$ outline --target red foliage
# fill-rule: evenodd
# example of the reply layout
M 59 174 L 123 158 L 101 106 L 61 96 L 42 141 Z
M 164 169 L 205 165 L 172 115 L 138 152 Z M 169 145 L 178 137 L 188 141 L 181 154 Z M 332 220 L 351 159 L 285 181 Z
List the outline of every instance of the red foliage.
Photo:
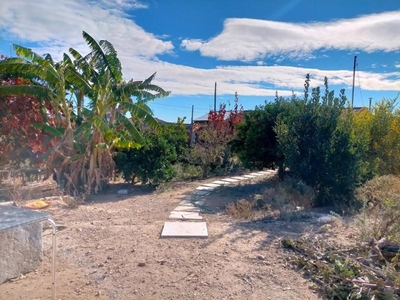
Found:
M 227 111 L 226 104 L 221 104 L 219 110 L 217 111 L 210 110 L 208 117 L 208 124 L 216 128 L 217 132 L 222 132 L 230 134 L 234 134 L 236 125 L 242 121 L 243 117 L 243 106 L 239 105 L 239 101 L 237 92 L 235 92 L 235 96 L 233 109 Z
M 0 128 L 0 157 L 3 162 L 9 161 L 13 163 L 17 163 L 29 158 L 33 164 L 39 164 L 41 159 L 41 154 L 45 153 L 51 146 L 51 142 L 44 145 L 48 135 L 40 130 L 34 128 L 32 125 L 38 123 L 45 123 L 42 114 L 42 106 L 38 100 L 29 96 L 6 96 L 0 98 L 0 117 L 1 121 Z M 21 78 L 7 78 L 0 75 L 0 85 L 19 85 L 30 84 L 29 80 Z M 46 101 L 44 101 L 46 108 L 48 118 L 47 123 L 52 126 L 56 125 L 52 116 L 53 111 L 50 104 Z M 0 58 L 5 59 L 4 55 Z

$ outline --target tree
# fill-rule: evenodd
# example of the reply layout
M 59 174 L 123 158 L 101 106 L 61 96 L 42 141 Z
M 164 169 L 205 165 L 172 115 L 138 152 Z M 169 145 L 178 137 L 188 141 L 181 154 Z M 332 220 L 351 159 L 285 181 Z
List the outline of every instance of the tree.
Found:
M 25 94 L 34 95 L 40 99 L 49 99 L 53 109 L 56 121 L 56 125 L 46 124 L 37 127 L 58 138 L 58 142 L 53 148 L 51 159 L 52 165 L 57 168 L 57 176 L 59 181 L 63 179 L 67 182 L 65 188 L 70 191 L 88 192 L 92 191 L 96 192 L 101 191 L 111 176 L 114 165 L 111 153 L 112 148 L 136 148 L 145 142 L 136 125 L 141 122 L 158 129 L 158 124 L 154 118 L 146 102 L 170 94 L 157 86 L 152 84 L 155 74 L 143 81 L 123 81 L 121 64 L 113 45 L 107 41 L 103 40 L 98 43 L 87 33 L 83 31 L 83 36 L 91 50 L 89 54 L 85 56 L 80 55 L 76 50 L 69 49 L 75 58 L 75 62 L 65 53 L 61 62 L 55 63 L 49 54 L 42 58 L 31 50 L 18 46 L 13 47 L 20 58 L 8 59 L 0 64 L 0 73 L 22 74 L 34 78 L 37 85 L 22 85 L 12 89 L 0 87 L 0 95 L 21 95 Z M 82 108 L 82 120 L 76 123 L 75 113 L 72 105 L 76 91 L 83 93 L 90 100 L 86 108 Z M 127 111 L 131 114 L 133 121 L 126 117 Z M 130 97 L 136 97 L 137 101 L 133 101 Z
M 244 121 L 237 126 L 237 135 L 233 143 L 233 149 L 245 167 L 249 169 L 258 169 L 279 167 L 279 173 L 282 180 L 283 178 L 283 167 L 284 157 L 280 152 L 278 146 L 278 142 L 276 133 L 274 129 L 276 125 L 278 118 L 281 114 L 288 114 L 290 111 L 290 103 L 289 101 L 277 96 L 274 102 L 270 103 L 265 103 L 265 105 L 256 107 L 255 110 L 246 113 L 244 117 Z
M 344 113 L 347 100 L 342 89 L 338 97 L 334 97 L 334 91 L 329 91 L 327 79 L 325 77 L 325 93 L 321 98 L 319 87 L 313 89 L 309 96 L 309 75 L 307 75 L 304 93 L 304 99 L 292 101 L 293 108 L 291 114 L 279 120 L 276 130 L 280 148 L 285 157 L 285 163 L 293 173 L 314 189 L 317 195 L 316 205 L 329 205 L 339 202 L 347 205 L 352 198 L 355 187 L 359 182 L 359 156 L 356 151 L 357 146 L 351 138 L 351 123 Z
M 0 96 L 0 155 L 3 163 L 10 163 L 17 168 L 23 163 L 29 162 L 30 165 L 38 166 L 42 161 L 42 156 L 50 147 L 49 135 L 31 125 L 37 123 L 42 124 L 46 121 L 50 123 L 54 124 L 53 112 L 50 104 L 47 100 L 43 100 L 42 103 L 33 97 L 22 95 L 20 96 Z M 3 74 L 0 79 L 0 86 L 17 86 L 31 83 L 28 79 L 19 77 L 12 77 L 8 74 Z M 2 60 L 7 59 L 3 56 L 0 56 Z
M 238 123 L 240 123 L 243 117 L 243 108 L 239 104 L 239 99 L 237 93 L 235 93 L 233 110 L 226 111 L 226 104 L 221 104 L 219 111 L 210 111 L 208 115 L 208 122 L 204 125 L 198 125 L 194 130 L 196 137 L 195 145 L 193 147 L 190 160 L 194 163 L 202 166 L 203 173 L 202 177 L 206 178 L 208 174 L 208 171 L 211 166 L 218 167 L 228 160 L 230 155 L 230 142 L 233 141 L 236 135 L 236 127 Z
M 172 165 L 184 156 L 188 148 L 187 137 L 187 132 L 182 120 L 179 118 L 177 124 L 167 124 L 161 125 L 161 130 L 157 133 L 149 127 L 142 128 L 145 140 L 145 144 L 141 148 L 135 149 L 124 150 L 116 152 L 114 158 L 117 170 L 121 172 L 124 179 L 133 183 L 136 178 L 139 178 L 143 184 L 149 184 L 155 186 L 171 180 L 176 176 L 176 172 Z

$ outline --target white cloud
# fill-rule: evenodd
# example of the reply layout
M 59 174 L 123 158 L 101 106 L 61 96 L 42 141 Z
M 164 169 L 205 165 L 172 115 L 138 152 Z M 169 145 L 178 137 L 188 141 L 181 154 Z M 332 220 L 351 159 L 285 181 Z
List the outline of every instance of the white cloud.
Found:
M 17 42 L 21 39 L 22 44 L 32 42 L 39 46 L 33 49 L 39 53 L 50 53 L 56 58 L 60 58 L 63 52 L 67 52 L 70 46 L 84 54 L 88 48 L 81 35 L 82 28 L 96 39 L 106 39 L 113 43 L 120 57 L 126 78 L 143 79 L 157 71 L 157 77 L 155 83 L 170 91 L 175 95 L 213 95 L 214 82 L 218 82 L 218 95 L 231 95 L 236 91 L 242 96 L 274 96 L 277 89 L 281 96 L 291 96 L 292 90 L 302 92 L 306 73 L 310 73 L 312 77 L 312 86 L 323 85 L 324 75 L 330 79 L 330 85 L 341 87 L 352 87 L 352 71 L 341 71 L 310 69 L 299 67 L 271 66 L 261 65 L 262 58 L 258 59 L 254 66 L 220 66 L 209 69 L 196 68 L 164 62 L 157 58 L 158 54 L 170 53 L 174 49 L 171 42 L 162 40 L 168 36 L 159 37 L 145 31 L 127 16 L 124 9 L 130 5 L 139 5 L 139 1 L 121 0 L 114 2 L 107 0 L 98 3 L 94 0 L 81 1 L 77 0 L 44 0 L 34 3 L 30 0 L 17 0 L 13 1 L 3 1 L 0 11 L 0 32 L 5 33 Z M 362 88 L 366 90 L 400 90 L 400 72 L 384 73 L 360 72 L 359 75 Z M 280 56 L 290 50 L 287 32 L 283 26 L 282 43 L 270 44 Z M 192 50 L 200 47 L 201 51 L 209 46 L 198 40 L 182 41 L 182 47 Z M 303 53 L 290 52 L 288 58 L 312 58 L 312 53 Z M 256 41 L 248 50 L 264 55 Z M 332 41 L 340 47 L 342 39 L 347 40 L 347 36 L 338 39 L 331 35 Z M 289 24 L 288 27 L 304 26 L 313 28 L 318 25 L 297 25 Z M 387 43 L 397 43 L 397 39 L 391 38 Z M 316 32 L 314 40 L 317 44 L 319 36 Z M 303 49 L 314 49 L 309 45 L 304 45 Z M 239 37 L 246 32 L 246 28 L 239 32 Z M 235 46 L 242 47 L 238 42 L 234 38 Z M 292 40 L 299 42 L 295 33 Z M 238 48 L 232 52 L 241 55 Z M 372 17 L 381 19 L 381 14 Z M 231 51 L 226 47 L 226 56 Z M 282 46 L 282 54 L 277 50 Z M 258 25 L 259 20 L 253 20 Z M 354 25 L 354 21 L 347 21 Z M 320 44 L 325 45 L 323 39 Z M 341 24 L 345 21 L 336 21 Z M 112 3 L 118 3 L 111 7 Z M 391 16 L 385 16 L 389 20 Z M 230 26 L 225 26 L 230 30 Z
M 223 60 L 233 60 L 250 61 L 266 57 L 284 55 L 293 58 L 312 58 L 311 53 L 317 49 L 359 50 L 367 52 L 382 51 L 395 51 L 400 49 L 400 40 L 395 29 L 400 27 L 400 11 L 393 11 L 350 19 L 337 20 L 329 22 L 292 23 L 261 20 L 232 18 L 225 21 L 223 31 L 218 35 L 207 41 L 184 39 L 181 46 L 190 51 L 199 50 L 202 55 L 213 57 Z
M 155 55 L 164 53 L 174 50 L 171 41 L 163 41 L 157 38 L 152 34 L 145 31 L 126 16 L 124 9 L 129 8 L 145 8 L 139 1 L 125 0 L 112 1 L 108 0 L 97 1 L 63 0 L 54 1 L 50 0 L 33 1 L 27 0 L 18 0 L 16 1 L 2 1 L 0 12 L 0 28 L 7 33 L 8 38 L 17 41 L 38 43 L 43 45 L 42 50 L 53 49 L 63 52 L 58 52 L 58 57 L 70 47 L 84 49 L 85 43 L 82 38 L 82 30 L 86 31 L 96 39 L 106 39 L 113 43 L 119 50 L 134 56 L 144 56 L 151 57 Z
M 400 68 L 400 64 L 396 64 L 395 66 L 396 68 Z
M 277 66 L 221 66 L 210 69 L 201 69 L 159 61 L 138 59 L 140 58 L 121 57 L 126 75 L 132 76 L 137 79 L 137 75 L 141 73 L 142 77 L 151 75 L 151 71 L 157 71 L 156 83 L 166 89 L 171 90 L 174 95 L 213 95 L 214 82 L 218 82 L 218 94 L 232 94 L 236 91 L 243 96 L 274 96 L 277 89 L 281 96 L 290 96 L 293 90 L 302 92 L 306 74 L 311 73 L 311 86 L 323 86 L 325 75 L 329 80 L 329 85 L 349 90 L 352 85 L 352 70 L 323 70 L 299 67 Z M 400 72 L 385 73 L 383 74 L 359 71 L 357 77 L 357 83 L 360 82 L 363 90 L 400 91 Z

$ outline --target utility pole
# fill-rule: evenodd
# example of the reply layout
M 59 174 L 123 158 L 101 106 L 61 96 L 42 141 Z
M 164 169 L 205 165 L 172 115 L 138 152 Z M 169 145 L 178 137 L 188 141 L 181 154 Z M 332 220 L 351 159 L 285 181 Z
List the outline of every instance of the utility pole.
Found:
M 372 97 L 370 97 L 369 100 L 369 109 L 371 112 L 372 101 Z
M 191 123 L 193 126 L 193 121 L 194 109 L 194 105 L 192 105 L 191 119 Z
M 217 86 L 217 82 L 215 82 L 214 97 L 214 112 L 216 112 L 216 96 Z
M 194 105 L 192 105 L 191 120 L 190 133 L 189 146 L 192 146 L 194 141 L 194 133 L 193 129 L 194 123 L 193 119 L 194 111 Z
M 354 60 L 353 73 L 353 78 L 352 93 L 352 100 L 351 105 L 353 108 L 354 102 L 354 94 L 355 78 L 355 73 L 357 62 L 357 56 L 354 56 Z

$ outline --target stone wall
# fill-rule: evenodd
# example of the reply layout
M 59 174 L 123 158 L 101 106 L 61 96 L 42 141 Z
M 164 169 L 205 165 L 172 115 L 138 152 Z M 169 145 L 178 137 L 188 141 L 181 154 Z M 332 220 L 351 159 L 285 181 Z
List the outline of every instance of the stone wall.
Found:
M 10 279 L 15 278 L 23 274 L 33 271 L 39 266 L 42 259 L 42 223 L 34 223 L 36 224 L 27 225 L 14 228 L 0 232 L 0 284 Z

